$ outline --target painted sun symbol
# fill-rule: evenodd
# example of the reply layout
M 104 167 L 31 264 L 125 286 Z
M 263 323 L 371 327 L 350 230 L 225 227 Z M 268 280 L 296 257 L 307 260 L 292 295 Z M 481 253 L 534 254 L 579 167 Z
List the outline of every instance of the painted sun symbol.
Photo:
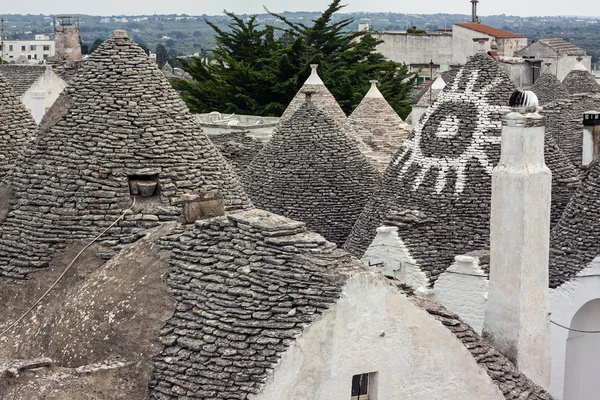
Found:
M 490 104 L 487 99 L 489 92 L 498 85 L 503 84 L 503 77 L 495 77 L 491 82 L 482 85 L 480 81 L 480 71 L 476 70 L 467 71 L 463 68 L 457 75 L 450 89 L 442 92 L 435 103 L 427 109 L 423 116 L 413 129 L 414 136 L 403 143 L 401 151 L 394 160 L 393 165 L 397 165 L 408 156 L 400 172 L 400 176 L 404 175 L 412 165 L 420 167 L 411 189 L 416 190 L 421 184 L 428 171 L 433 167 L 439 170 L 436 180 L 436 192 L 440 194 L 447 184 L 446 178 L 449 171 L 454 170 L 457 178 L 454 189 L 455 193 L 462 193 L 466 179 L 465 170 L 469 160 L 476 159 L 486 172 L 491 175 L 493 166 L 485 149 L 492 145 L 500 145 L 502 124 L 499 116 L 507 112 L 508 107 Z M 462 82 L 466 82 L 466 90 L 458 90 Z

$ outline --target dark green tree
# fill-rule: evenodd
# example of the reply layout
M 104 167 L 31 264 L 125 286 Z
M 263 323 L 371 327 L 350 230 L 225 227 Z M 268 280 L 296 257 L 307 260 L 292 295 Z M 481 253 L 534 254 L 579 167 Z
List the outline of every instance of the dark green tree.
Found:
M 90 54 L 94 52 L 104 41 L 102 39 L 98 38 L 93 43 L 89 51 Z
M 156 60 L 159 67 L 161 67 L 164 65 L 168 58 L 168 53 L 167 49 L 164 44 L 160 43 L 156 46 Z
M 225 11 L 230 20 L 228 30 L 222 29 L 209 21 L 205 21 L 215 32 L 216 46 L 213 50 L 213 59 L 210 63 L 204 57 L 181 60 L 184 69 L 193 77 L 193 81 L 171 80 L 173 86 L 177 89 L 193 112 L 207 112 L 216 110 L 229 113 L 243 113 L 259 115 L 281 115 L 310 73 L 309 64 L 316 63 L 320 65 L 319 74 L 345 112 L 349 113 L 356 107 L 368 89 L 370 79 L 379 79 L 380 89 L 397 112 L 404 118 L 410 112 L 409 93 L 414 84 L 415 78 L 408 70 L 407 66 L 386 60 L 375 48 L 380 42 L 365 32 L 348 32 L 347 27 L 352 23 L 353 19 L 343 19 L 335 23 L 332 16 L 343 7 L 340 0 L 333 0 L 325 12 L 310 24 L 294 23 L 279 15 L 270 13 L 283 23 L 284 29 L 260 25 L 254 16 L 245 20 Z

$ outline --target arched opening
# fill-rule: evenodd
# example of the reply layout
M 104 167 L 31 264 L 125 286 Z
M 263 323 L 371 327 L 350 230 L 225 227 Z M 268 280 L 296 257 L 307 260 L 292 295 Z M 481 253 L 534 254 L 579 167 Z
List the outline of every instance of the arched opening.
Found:
M 600 391 L 600 379 L 598 379 L 598 371 L 600 371 L 600 334 L 570 331 L 567 341 L 566 350 L 565 373 L 564 400 L 596 400 Z M 595 299 L 584 304 L 573 317 L 570 327 L 572 329 L 586 331 L 600 331 L 600 299 Z

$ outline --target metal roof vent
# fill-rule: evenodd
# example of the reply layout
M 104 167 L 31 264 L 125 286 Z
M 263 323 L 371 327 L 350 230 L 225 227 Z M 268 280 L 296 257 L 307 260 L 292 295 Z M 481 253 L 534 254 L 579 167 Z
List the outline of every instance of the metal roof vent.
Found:
M 534 92 L 530 91 L 517 90 L 510 96 L 509 104 L 511 108 L 524 109 L 522 108 L 535 110 L 539 104 L 538 98 Z

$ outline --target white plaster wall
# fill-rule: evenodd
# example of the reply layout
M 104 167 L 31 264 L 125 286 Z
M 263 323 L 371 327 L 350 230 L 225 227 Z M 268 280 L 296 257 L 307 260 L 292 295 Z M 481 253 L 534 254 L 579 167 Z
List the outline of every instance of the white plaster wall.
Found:
M 543 60 L 542 65 L 542 72 L 548 72 L 556 76 L 561 82 L 566 76 L 573 68 L 579 61 L 576 59 L 580 56 L 563 56 L 558 59 L 558 75 L 556 66 L 557 60 L 555 55 L 550 57 L 540 58 Z M 582 58 L 581 63 L 591 72 L 591 56 L 581 56 Z M 546 63 L 550 63 L 551 65 L 547 67 Z
M 22 95 L 21 99 L 25 106 L 31 111 L 34 107 L 34 93 L 38 91 L 44 91 L 46 95 L 44 102 L 46 112 L 51 107 L 67 84 L 63 79 L 61 79 L 48 65 L 44 74 Z M 41 122 L 36 119 L 36 123 Z
M 569 328 L 573 319 L 578 310 L 590 301 L 600 298 L 600 257 L 597 257 L 591 264 L 579 273 L 577 278 L 572 279 L 559 287 L 550 291 L 550 300 L 551 320 Z M 564 398 L 564 386 L 567 340 L 570 332 L 551 323 L 552 355 L 552 369 L 550 391 L 557 399 L 572 400 Z M 597 341 L 597 345 L 600 349 L 600 334 L 592 337 Z
M 381 226 L 377 230 L 377 234 L 373 241 L 364 254 L 362 260 L 366 265 L 383 263 L 380 272 L 385 276 L 392 277 L 412 287 L 416 290 L 421 289 L 426 291 L 429 284 L 429 280 L 419 267 L 416 260 L 412 258 L 408 249 L 398 234 L 398 227 Z
M 489 287 L 489 282 L 487 274 L 481 268 L 479 264 L 479 258 L 472 256 L 461 255 L 456 257 L 454 263 L 448 268 L 446 272 L 442 273 L 436 281 L 432 293 L 432 299 L 458 315 L 461 319 L 472 327 L 477 332 L 481 334 L 482 330 Z
M 491 49 L 491 41 L 494 37 L 456 25 L 453 25 L 452 56 L 453 64 L 459 64 L 463 65 L 467 62 L 467 58 L 476 54 L 480 48 L 480 44 L 472 41 L 475 38 L 489 38 L 483 45 L 485 53 Z
M 498 38 L 497 40 L 498 50 L 498 54 L 502 56 L 510 57 L 514 57 L 518 51 L 523 49 L 527 46 L 528 38 Z
M 359 373 L 378 372 L 377 395 L 377 400 L 409 399 L 414 400 L 448 399 L 472 400 L 505 399 L 502 394 L 464 346 L 451 332 L 380 277 L 375 274 L 360 274 L 351 278 L 344 288 L 342 296 L 338 303 L 304 331 L 286 351 L 262 391 L 256 398 L 262 400 L 349 400 L 351 377 Z
M 519 88 L 525 88 L 530 86 L 534 83 L 533 80 L 533 69 L 529 63 L 510 63 L 500 62 L 499 65 L 501 69 L 507 73 L 513 83 Z
M 398 32 L 384 32 L 373 35 L 378 39 L 385 41 L 377 46 L 377 51 L 390 60 L 408 64 L 429 64 L 432 59 L 434 63 L 440 64 L 440 71 L 446 71 L 452 59 L 452 35 L 416 34 L 409 34 Z

